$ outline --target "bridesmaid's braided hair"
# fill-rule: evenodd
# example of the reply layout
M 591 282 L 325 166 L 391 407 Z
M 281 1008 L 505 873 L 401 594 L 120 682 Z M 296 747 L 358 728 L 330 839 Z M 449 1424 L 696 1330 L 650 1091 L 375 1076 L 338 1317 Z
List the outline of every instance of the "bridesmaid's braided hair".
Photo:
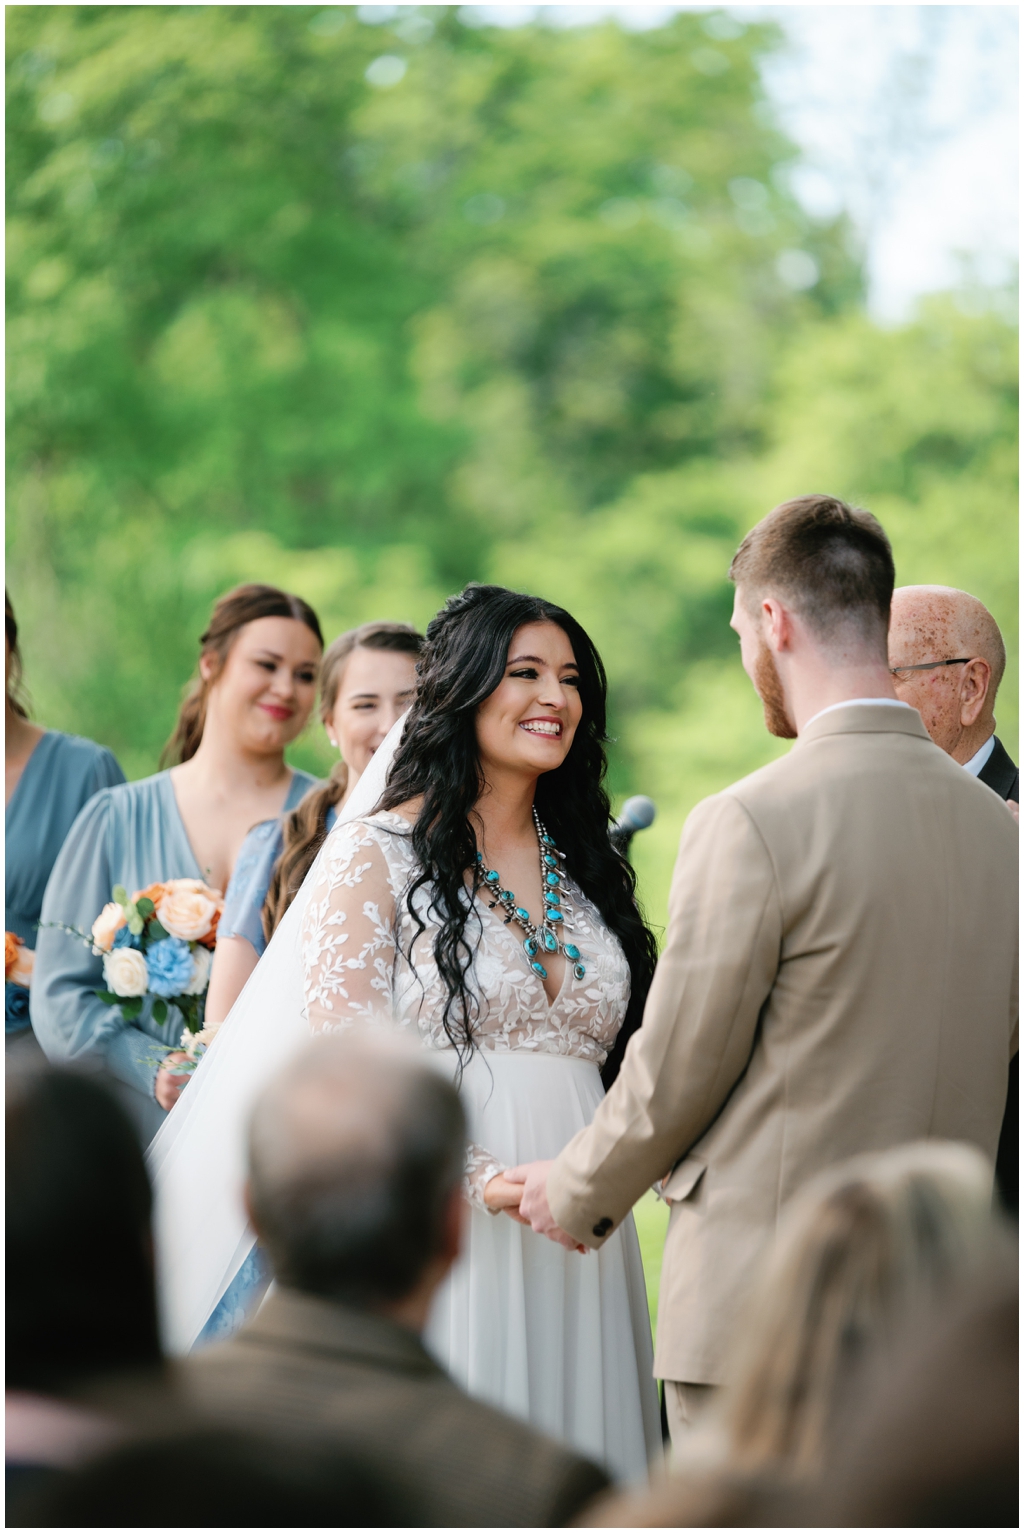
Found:
M 512 636 L 525 623 L 552 622 L 569 637 L 579 671 L 582 718 L 563 764 L 537 780 L 536 809 L 566 858 L 568 871 L 620 942 L 631 971 L 631 995 L 624 1025 L 602 1073 L 606 1086 L 615 1078 L 627 1040 L 640 1024 L 657 957 L 656 942 L 637 903 L 635 873 L 609 841 L 610 807 L 604 784 L 606 769 L 606 676 L 599 655 L 585 631 L 567 611 L 544 600 L 496 586 L 471 584 L 431 621 L 418 671 L 419 687 L 379 807 L 390 810 L 422 794 L 423 804 L 412 832 L 413 847 L 421 869 L 405 898 L 418 935 L 425 929 L 413 903 L 420 887 L 432 888 L 432 907 L 439 924 L 432 951 L 447 994 L 441 1022 L 463 1065 L 474 1051 L 473 1022 L 480 1008 L 467 980 L 472 954 L 465 932 L 471 906 L 467 898 L 467 875 L 476 868 L 477 839 L 469 816 L 483 789 L 476 735 L 476 710 L 503 680 Z

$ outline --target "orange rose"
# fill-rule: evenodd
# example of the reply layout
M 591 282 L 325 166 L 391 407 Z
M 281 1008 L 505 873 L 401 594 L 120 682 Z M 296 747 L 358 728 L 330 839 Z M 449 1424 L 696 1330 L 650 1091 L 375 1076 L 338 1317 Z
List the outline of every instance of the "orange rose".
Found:
M 137 891 L 131 897 L 131 902 L 136 905 L 140 899 L 147 898 L 152 901 L 154 907 L 158 907 L 167 886 L 161 882 L 155 882 L 143 889 Z
M 5 931 L 5 978 L 10 978 L 13 970 L 18 961 L 19 949 L 24 946 L 23 940 L 10 931 Z
M 30 987 L 34 961 L 34 953 L 15 933 L 5 932 L 5 979 L 26 988 Z
M 205 936 L 198 939 L 200 944 L 212 950 L 216 947 L 217 933 L 221 911 L 221 908 L 217 908 L 213 917 L 212 926 Z

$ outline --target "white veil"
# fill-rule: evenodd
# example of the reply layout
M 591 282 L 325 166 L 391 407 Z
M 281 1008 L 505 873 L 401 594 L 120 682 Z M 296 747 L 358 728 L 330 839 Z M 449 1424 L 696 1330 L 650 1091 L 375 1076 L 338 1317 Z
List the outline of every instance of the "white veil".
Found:
M 310 1036 L 305 1013 L 300 932 L 309 889 L 319 862 L 319 855 L 257 966 L 191 1080 L 149 1147 L 148 1162 L 155 1196 L 154 1227 L 158 1283 L 165 1348 L 172 1354 L 187 1354 L 254 1243 L 243 1205 L 248 1118 L 256 1097 L 284 1063 Z M 404 714 L 381 744 L 340 813 L 335 827 L 371 812 L 383 793 L 389 768 L 404 729 Z

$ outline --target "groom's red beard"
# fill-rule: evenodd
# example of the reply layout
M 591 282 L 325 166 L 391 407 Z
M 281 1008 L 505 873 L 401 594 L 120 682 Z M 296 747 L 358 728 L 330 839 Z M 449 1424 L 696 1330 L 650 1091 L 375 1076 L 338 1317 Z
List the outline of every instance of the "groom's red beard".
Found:
M 785 697 L 772 652 L 768 646 L 762 643 L 755 665 L 754 684 L 763 706 L 766 727 L 771 734 L 782 739 L 793 739 L 797 737 L 797 731 L 787 711 Z

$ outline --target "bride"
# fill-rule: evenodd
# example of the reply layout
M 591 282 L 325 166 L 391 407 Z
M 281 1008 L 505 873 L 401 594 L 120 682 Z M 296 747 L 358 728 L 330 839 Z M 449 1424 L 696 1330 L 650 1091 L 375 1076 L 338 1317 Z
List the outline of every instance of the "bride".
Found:
M 637 1479 L 661 1442 L 643 1271 L 631 1218 L 599 1251 L 584 1254 L 537 1236 L 517 1216 L 521 1188 L 503 1174 L 515 1164 L 552 1157 L 590 1120 L 603 1092 L 600 1071 L 618 1042 L 638 1025 L 655 961 L 654 942 L 636 907 L 632 872 L 610 846 L 604 777 L 605 678 L 599 658 L 582 628 L 560 607 L 496 587 L 470 586 L 432 621 L 419 671 L 419 690 L 392 761 L 373 762 L 375 797 L 350 801 L 268 951 L 153 1148 L 159 1255 L 172 1344 L 186 1350 L 253 1243 L 241 1212 L 245 1117 L 256 1090 L 308 1032 L 385 1021 L 410 1029 L 459 1085 L 471 1130 L 466 1182 L 471 1209 L 462 1257 L 435 1303 L 426 1340 L 462 1386 L 604 1462 L 619 1480 Z

